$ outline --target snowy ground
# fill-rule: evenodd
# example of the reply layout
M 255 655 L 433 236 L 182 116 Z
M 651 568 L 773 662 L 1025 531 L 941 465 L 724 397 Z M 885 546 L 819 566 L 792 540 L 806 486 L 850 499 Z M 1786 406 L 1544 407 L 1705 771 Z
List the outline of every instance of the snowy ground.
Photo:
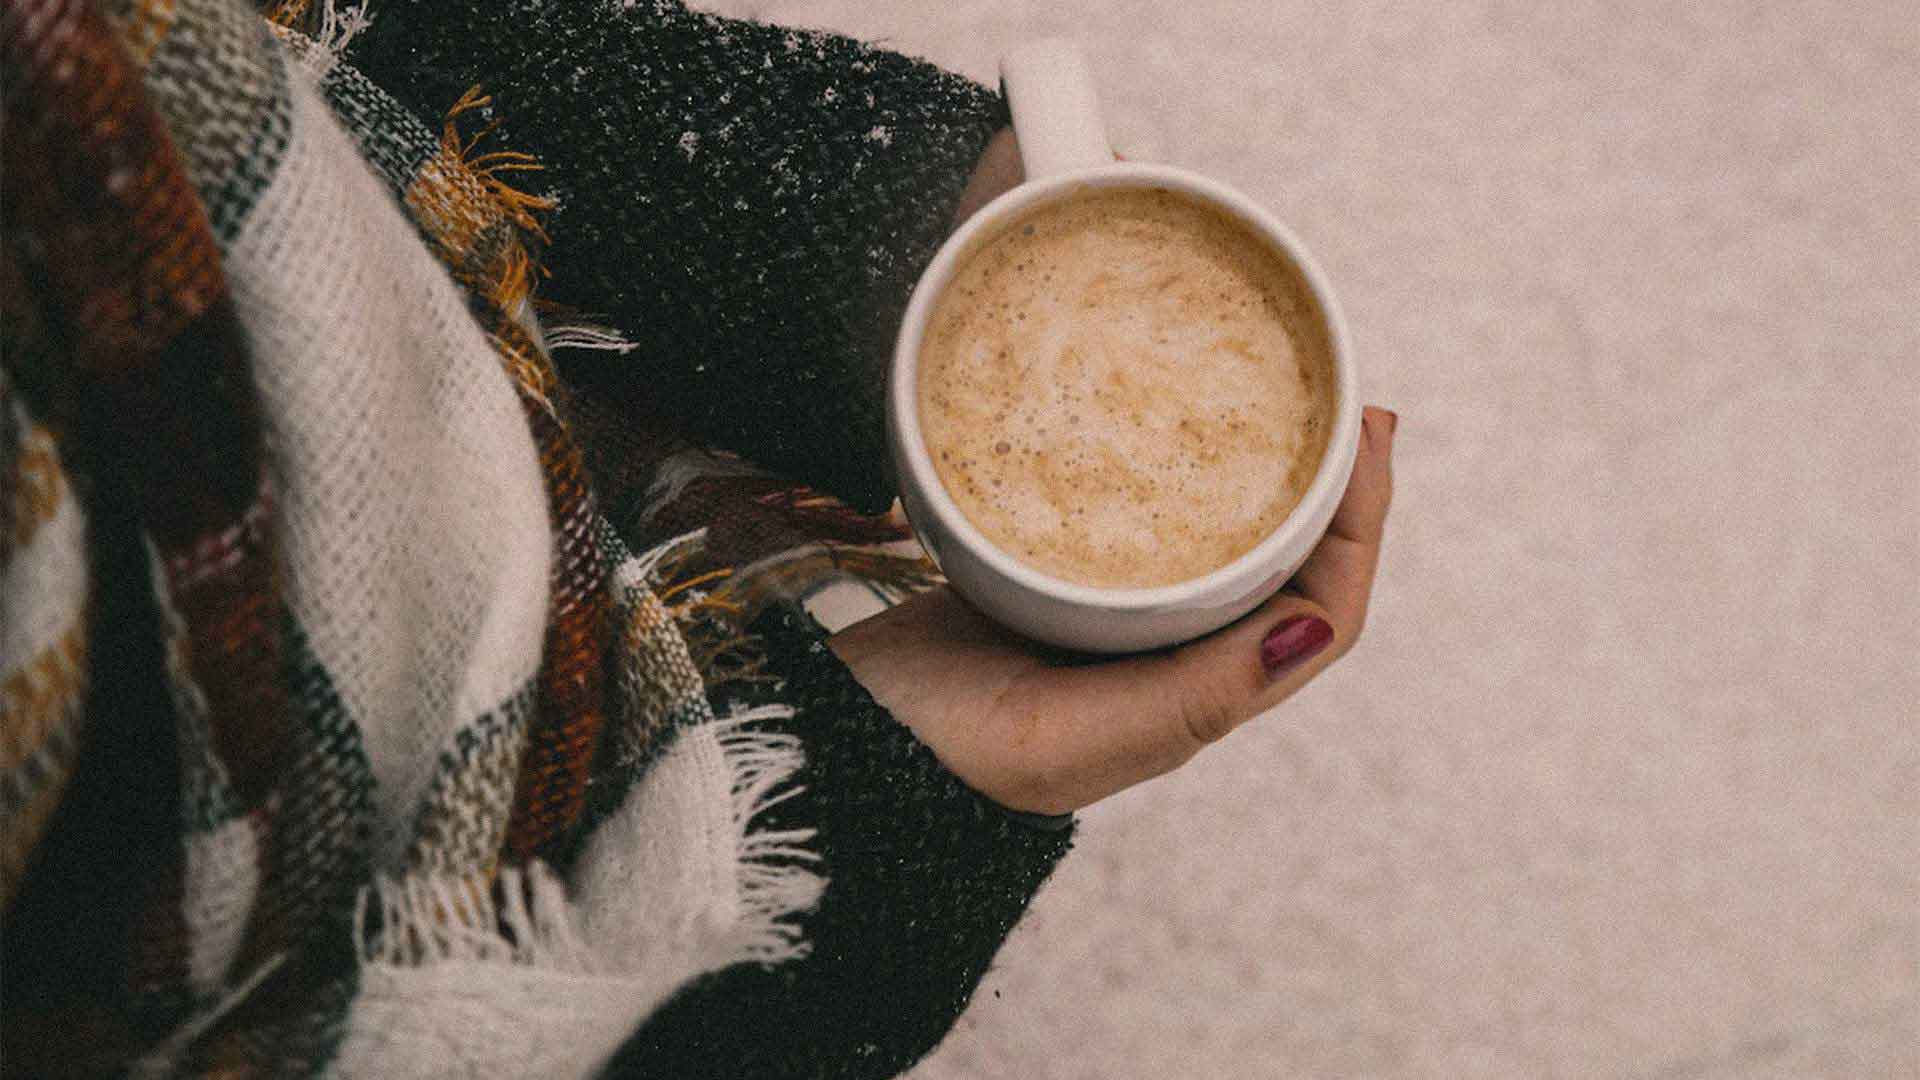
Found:
M 1320 685 L 1176 775 L 1086 813 L 1080 848 L 1037 902 L 955 1035 L 914 1075 L 922 1080 L 1307 1076 L 1776 1078 L 1920 1076 L 1920 571 L 1920 162 L 1920 22 L 1907 2 L 1356 3 L 772 0 L 707 8 L 874 38 L 990 82 L 1000 51 L 1034 33 L 1071 30 L 1089 46 L 1121 149 L 1214 172 L 1262 198 L 1306 237 L 1337 285 L 1359 341 L 1368 397 L 1400 410 L 1399 498 L 1368 638 Z

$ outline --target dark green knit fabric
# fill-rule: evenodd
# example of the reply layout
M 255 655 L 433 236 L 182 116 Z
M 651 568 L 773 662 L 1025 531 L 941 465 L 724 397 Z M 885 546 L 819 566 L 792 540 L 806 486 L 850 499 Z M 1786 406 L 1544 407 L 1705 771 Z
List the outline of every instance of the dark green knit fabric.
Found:
M 796 707 L 797 715 L 774 726 L 803 737 L 808 761 L 795 781 L 803 792 L 768 810 L 759 821 L 770 829 L 812 827 L 829 885 L 817 909 L 800 920 L 810 955 L 772 968 L 744 964 L 713 974 L 689 987 L 652 1016 L 614 1060 L 609 1075 L 643 1077 L 855 1080 L 896 1076 L 934 1048 L 963 1011 L 1002 941 L 1071 843 L 1071 830 L 1045 831 L 1020 824 L 961 784 L 912 733 L 875 703 L 830 650 L 810 617 L 777 609 L 754 624 L 767 646 L 770 669 L 783 672 L 787 684 L 770 692 Z
M 666 402 L 689 438 L 728 449 L 873 512 L 885 509 L 893 494 L 884 469 L 883 381 L 886 363 L 911 286 L 945 235 L 968 173 L 1006 113 L 999 95 L 950 72 L 846 38 L 717 18 L 658 2 L 382 0 L 373 24 L 350 47 L 349 61 L 419 116 L 438 117 L 476 83 L 493 96 L 494 145 L 536 154 L 546 171 L 514 176 L 531 190 L 557 197 L 541 296 L 608 321 L 640 345 L 632 353 L 585 352 L 561 357 L 568 380 L 650 412 Z
M 691 14 L 676 4 L 383 0 L 373 27 L 354 42 L 349 61 L 418 116 L 437 116 L 476 83 L 493 96 L 491 145 L 537 154 L 547 171 L 514 177 L 527 189 L 557 197 L 540 295 L 611 322 L 641 346 L 631 354 L 583 353 L 561 359 L 568 382 L 602 398 L 626 402 L 653 424 L 667 414 L 693 439 L 724 447 L 872 510 L 892 497 L 884 471 L 882 384 L 893 336 L 912 284 L 944 236 L 965 177 L 1005 113 L 997 94 L 933 67 L 850 40 Z M 800 790 L 757 820 L 762 829 L 812 828 L 827 887 L 816 909 L 798 918 L 809 956 L 772 967 L 743 964 L 702 979 L 648 1018 L 608 1069 L 613 1076 L 740 1077 L 895 1077 L 936 1046 L 960 1015 L 1005 937 L 1071 842 L 1071 829 L 1035 829 L 973 794 L 850 676 L 808 617 L 788 609 L 759 620 L 770 670 L 785 680 L 766 692 L 798 713 L 765 726 L 802 737 L 806 763 L 794 783 Z

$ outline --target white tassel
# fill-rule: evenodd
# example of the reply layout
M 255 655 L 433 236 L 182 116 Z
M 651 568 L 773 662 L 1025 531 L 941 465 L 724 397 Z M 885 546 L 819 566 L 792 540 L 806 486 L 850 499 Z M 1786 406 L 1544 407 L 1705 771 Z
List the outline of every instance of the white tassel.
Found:
M 320 0 L 319 26 L 312 37 L 276 24 L 271 27 L 316 83 L 336 64 L 343 59 L 345 50 L 354 37 L 371 25 L 372 16 L 366 3 L 349 5 L 341 0 Z
M 817 833 L 813 828 L 757 829 L 754 822 L 769 809 L 804 790 L 790 782 L 804 761 L 802 740 L 794 735 L 755 729 L 756 723 L 794 716 L 788 705 L 766 705 L 736 711 L 683 732 L 682 739 L 708 739 L 718 749 L 727 787 L 721 847 L 711 854 L 732 868 L 734 890 L 715 911 L 723 920 L 721 933 L 700 945 L 681 937 L 693 928 L 665 923 L 634 926 L 638 933 L 626 947 L 588 949 L 580 913 L 562 882 L 542 863 L 502 871 L 492 889 L 480 880 L 428 874 L 398 879 L 380 876 L 356 898 L 352 942 L 363 964 L 396 968 L 422 968 L 445 963 L 494 964 L 554 972 L 617 977 L 639 975 L 678 952 L 702 971 L 745 961 L 769 966 L 804 956 L 808 949 L 792 916 L 816 905 L 827 883 L 814 869 L 820 857 L 807 846 Z M 636 820 L 637 827 L 672 828 L 671 823 Z M 369 924 L 376 903 L 379 915 L 377 928 Z M 598 939 L 606 929 L 587 922 Z M 656 768 L 675 768 L 669 759 Z
M 608 351 L 624 354 L 638 348 L 638 343 L 628 340 L 618 329 L 589 323 L 571 323 L 543 327 L 543 341 L 549 350 L 565 348 Z
M 497 888 L 504 897 L 504 912 L 483 882 L 437 875 L 418 875 L 399 880 L 380 876 L 358 896 L 352 936 L 356 951 L 365 963 L 416 968 L 449 961 L 528 966 L 574 973 L 593 973 L 599 966 L 579 938 L 564 887 L 545 865 L 535 862 L 522 871 L 511 867 L 500 872 Z M 373 902 L 380 904 L 381 920 L 377 933 L 369 931 L 366 917 Z M 501 933 L 502 921 L 512 936 Z
M 738 459 L 717 457 L 704 451 L 690 450 L 672 456 L 660 464 L 653 483 L 649 486 L 646 505 L 640 516 L 641 523 L 648 523 L 663 509 L 677 499 L 689 484 L 703 477 L 716 476 L 765 476 L 765 471 Z
M 794 716 L 794 709 L 781 704 L 735 711 L 711 723 L 731 775 L 732 819 L 736 829 L 736 867 L 740 913 L 733 944 L 739 958 L 770 966 L 806 955 L 807 947 L 790 915 L 814 907 L 826 887 L 825 879 L 802 864 L 818 863 L 819 855 L 804 845 L 816 835 L 815 829 L 754 830 L 753 821 L 770 808 L 802 792 L 805 788 L 787 783 L 804 762 L 802 743 L 798 736 L 746 729 L 753 722 Z
M 314 40 L 317 51 L 325 57 L 325 66 L 316 73 L 316 77 L 340 60 L 352 39 L 371 24 L 372 18 L 365 3 L 348 6 L 332 0 L 321 0 L 321 22 Z
M 623 589 L 650 588 L 652 577 L 662 563 L 697 548 L 706 539 L 707 529 L 701 528 L 666 541 L 643 553 L 623 560 L 615 570 L 615 585 Z

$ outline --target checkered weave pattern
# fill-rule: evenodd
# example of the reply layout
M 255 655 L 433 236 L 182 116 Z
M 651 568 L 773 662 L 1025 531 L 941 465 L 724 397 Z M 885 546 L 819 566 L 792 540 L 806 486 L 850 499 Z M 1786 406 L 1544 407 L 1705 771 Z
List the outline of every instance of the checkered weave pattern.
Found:
M 964 1009 L 995 950 L 1071 840 L 1022 825 L 960 783 L 836 661 L 796 606 L 828 584 L 857 579 L 886 601 L 938 582 L 930 563 L 886 548 L 906 531 L 887 514 L 872 368 L 974 160 L 1005 112 L 995 95 L 938 69 L 842 38 L 715 19 L 673 3 L 418 0 L 0 0 L 0 971 L 0 1075 L 894 1076 L 930 1049 Z
M 55 901 L 22 887 L 39 859 L 53 882 L 75 873 L 53 810 L 162 840 L 104 872 L 127 901 L 98 927 L 99 968 L 8 1006 L 9 1069 L 90 1073 L 127 1060 L 150 1072 L 459 1071 L 442 1052 L 480 1021 L 504 1028 L 513 1051 L 483 1071 L 517 1075 L 577 1075 L 611 1053 L 651 1007 L 698 974 L 748 958 L 774 964 L 801 951 L 787 918 L 819 895 L 803 831 L 756 837 L 749 824 L 800 762 L 797 744 L 755 726 L 790 709 L 716 717 L 681 627 L 700 608 L 660 575 L 701 548 L 697 538 L 639 557 L 603 519 L 531 301 L 544 202 L 504 182 L 527 158 L 478 146 L 470 97 L 435 131 L 386 98 L 313 37 L 305 5 L 281 5 L 274 23 L 234 0 L 10 0 L 5 6 L 5 366 L 0 368 L 0 602 L 5 602 L 0 777 L 9 950 L 59 918 Z M 90 687 L 90 633 L 102 611 L 135 611 L 160 675 L 159 694 L 125 710 L 121 676 Z M 79 750 L 89 729 L 96 754 L 170 745 L 180 768 L 131 812 Z M 693 919 L 723 900 L 732 920 Z M 118 564 L 91 546 L 134 551 Z

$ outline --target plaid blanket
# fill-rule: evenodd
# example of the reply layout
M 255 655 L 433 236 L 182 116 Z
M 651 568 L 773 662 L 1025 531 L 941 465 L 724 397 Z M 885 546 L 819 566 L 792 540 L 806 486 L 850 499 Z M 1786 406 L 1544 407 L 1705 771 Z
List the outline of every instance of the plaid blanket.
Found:
M 716 714 L 714 688 L 758 673 L 744 627 L 765 602 L 849 565 L 799 541 L 898 539 L 898 528 L 675 438 L 623 432 L 616 405 L 574 399 L 552 364 L 554 342 L 620 349 L 620 334 L 590 325 L 546 326 L 532 312 L 549 201 L 510 182 L 537 162 L 488 144 L 481 92 L 459 99 L 436 132 L 338 58 L 355 14 L 290 0 L 263 18 L 235 0 L 7 0 L 0 35 L 5 62 L 4 363 L 0 365 L 0 733 L 0 890 L 10 927 L 71 936 L 40 954 L 84 959 L 54 980 L 16 966 L 7 977 L 62 989 L 7 1013 L 8 1069 L 89 1074 L 129 1062 L 142 1072 L 572 1075 L 595 1069 L 657 1005 L 701 974 L 746 961 L 775 965 L 805 952 L 792 921 L 822 890 L 806 828 L 756 828 L 802 761 L 797 739 L 765 727 L 793 710 L 777 703 Z M 602 434 L 601 470 L 637 482 L 620 530 L 597 504 L 579 432 Z M 39 890 L 88 911 L 78 922 L 12 907 L 35 863 L 59 878 Z M 924 566 L 875 551 L 854 558 L 894 591 L 932 580 Z M 724 524 L 672 537 L 672 521 Z M 660 541 L 636 554 L 622 535 Z

